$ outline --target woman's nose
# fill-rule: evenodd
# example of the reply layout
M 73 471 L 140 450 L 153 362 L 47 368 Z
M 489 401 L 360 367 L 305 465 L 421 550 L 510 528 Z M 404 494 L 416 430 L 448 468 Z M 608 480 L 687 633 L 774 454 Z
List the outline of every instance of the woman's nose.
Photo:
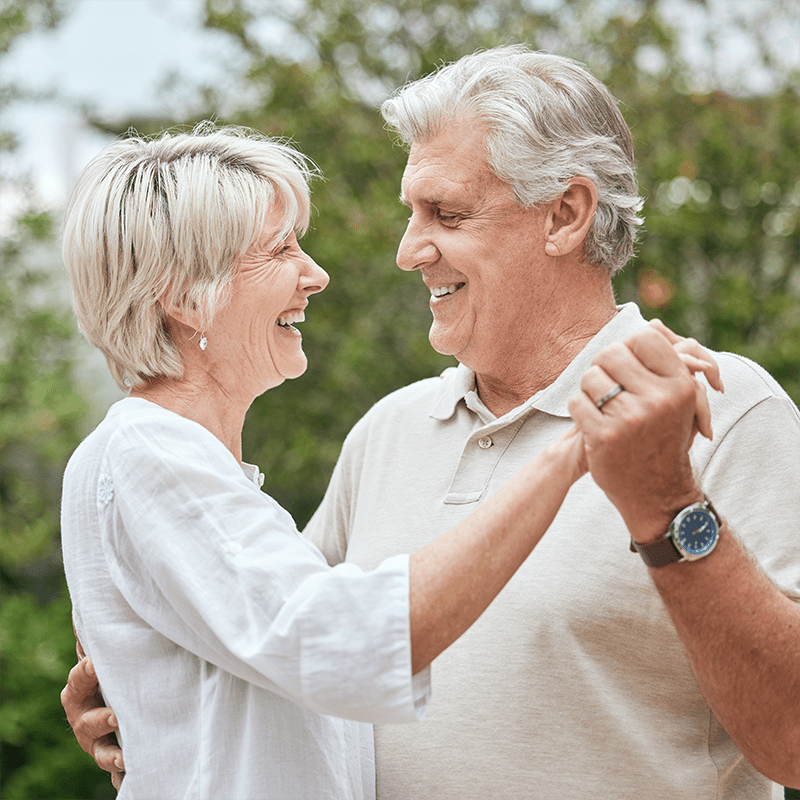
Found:
M 308 267 L 303 273 L 301 277 L 301 284 L 303 291 L 308 294 L 312 294 L 320 292 L 328 285 L 330 279 L 328 273 L 317 264 L 311 257 L 306 254 Z

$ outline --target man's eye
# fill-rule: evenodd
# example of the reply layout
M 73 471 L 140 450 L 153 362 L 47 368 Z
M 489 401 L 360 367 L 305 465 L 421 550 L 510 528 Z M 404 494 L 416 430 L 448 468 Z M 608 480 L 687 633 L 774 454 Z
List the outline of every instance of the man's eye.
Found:
M 437 215 L 439 220 L 446 224 L 456 222 L 461 218 L 457 215 L 446 214 L 440 210 Z

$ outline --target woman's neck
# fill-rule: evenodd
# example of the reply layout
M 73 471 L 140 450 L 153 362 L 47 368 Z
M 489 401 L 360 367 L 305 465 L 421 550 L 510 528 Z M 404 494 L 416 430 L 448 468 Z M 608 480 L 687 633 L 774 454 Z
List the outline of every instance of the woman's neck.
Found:
M 202 381 L 194 381 L 190 378 L 185 377 L 179 380 L 158 379 L 146 382 L 131 390 L 130 396 L 142 398 L 200 424 L 217 437 L 232 453 L 241 464 L 242 458 L 242 432 L 245 416 L 251 402 L 236 396 L 217 383 L 206 380 Z

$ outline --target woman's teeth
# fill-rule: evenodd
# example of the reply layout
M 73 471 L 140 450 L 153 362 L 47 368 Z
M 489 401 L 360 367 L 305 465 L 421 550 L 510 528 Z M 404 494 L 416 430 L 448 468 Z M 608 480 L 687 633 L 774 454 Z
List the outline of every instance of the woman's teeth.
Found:
M 303 322 L 305 318 L 302 310 L 297 312 L 289 312 L 278 318 L 276 322 L 277 325 L 283 328 L 288 329 L 292 328 L 295 323 Z

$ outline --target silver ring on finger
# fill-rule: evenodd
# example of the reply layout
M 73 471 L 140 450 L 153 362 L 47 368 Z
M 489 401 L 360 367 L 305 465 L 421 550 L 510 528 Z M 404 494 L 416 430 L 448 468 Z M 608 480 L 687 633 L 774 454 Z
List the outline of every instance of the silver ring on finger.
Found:
M 624 386 L 617 384 L 599 399 L 596 403 L 597 408 L 602 411 L 603 406 L 619 394 L 624 391 Z

